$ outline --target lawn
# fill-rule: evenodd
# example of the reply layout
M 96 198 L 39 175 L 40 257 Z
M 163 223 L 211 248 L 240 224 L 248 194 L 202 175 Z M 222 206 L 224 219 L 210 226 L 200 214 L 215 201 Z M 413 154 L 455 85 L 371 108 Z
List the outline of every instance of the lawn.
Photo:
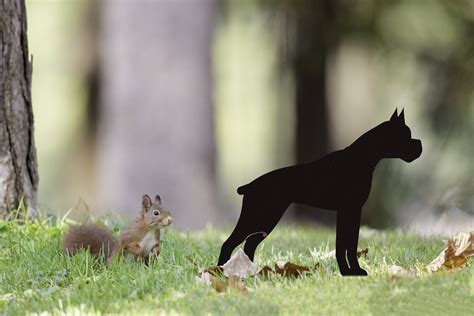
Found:
M 221 244 L 229 231 L 210 229 L 195 233 L 185 233 L 170 229 L 165 232 L 160 259 L 147 266 L 141 263 L 119 258 L 108 267 L 94 261 L 86 251 L 72 258 L 64 255 L 61 246 L 61 236 L 67 229 L 67 224 L 38 221 L 22 225 L 14 222 L 0 222 L 0 314 L 50 313 L 91 314 L 118 313 L 128 314 L 259 315 L 333 315 L 362 315 L 437 314 L 468 315 L 474 312 L 474 265 L 461 270 L 428 275 L 422 268 L 438 255 L 443 246 L 440 237 L 428 238 L 395 231 L 377 232 L 373 234 L 361 233 L 360 246 L 369 248 L 369 254 L 359 260 L 370 276 L 363 278 L 339 276 L 335 260 L 331 259 L 322 262 L 317 270 L 296 279 L 278 277 L 268 280 L 252 277 L 245 280 L 245 285 L 251 290 L 247 296 L 237 292 L 217 293 L 209 286 L 200 283 L 196 280 L 197 268 L 186 257 L 192 257 L 197 265 L 203 267 L 215 264 Z M 313 268 L 319 256 L 334 248 L 335 231 L 281 224 L 258 249 L 256 259 L 258 266 L 273 265 L 276 260 L 287 260 Z M 387 274 L 387 268 L 393 264 L 408 267 L 419 267 L 421 271 L 416 279 L 392 279 Z M 109 227 L 118 229 L 109 222 Z

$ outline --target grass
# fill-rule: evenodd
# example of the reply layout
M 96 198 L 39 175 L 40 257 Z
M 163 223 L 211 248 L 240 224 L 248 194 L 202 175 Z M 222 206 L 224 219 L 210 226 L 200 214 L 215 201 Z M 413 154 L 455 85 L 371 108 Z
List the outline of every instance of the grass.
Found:
M 184 233 L 169 229 L 165 232 L 160 259 L 147 267 L 141 263 L 119 258 L 108 267 L 96 262 L 85 251 L 72 258 L 65 256 L 61 248 L 61 238 L 68 224 L 37 221 L 22 225 L 15 222 L 0 221 L 0 314 L 60 313 L 79 314 L 93 314 L 116 313 L 125 314 L 262 315 L 333 315 L 363 315 L 438 314 L 469 315 L 474 309 L 474 270 L 472 266 L 453 272 L 445 272 L 430 276 L 422 271 L 417 279 L 391 280 L 385 272 L 391 264 L 407 267 L 415 266 L 421 269 L 439 253 L 443 246 L 439 238 L 428 238 L 394 231 L 378 233 L 368 238 L 361 234 L 360 246 L 369 248 L 368 256 L 360 259 L 361 265 L 370 273 L 367 278 L 340 277 L 335 260 L 324 261 L 316 272 L 297 279 L 276 278 L 271 280 L 251 278 L 245 280 L 245 285 L 253 290 L 247 296 L 237 293 L 216 293 L 212 288 L 196 282 L 197 268 L 185 258 L 190 255 L 200 267 L 215 265 L 221 242 L 226 238 L 228 231 L 209 229 L 196 233 Z M 258 249 L 256 263 L 260 266 L 271 264 L 280 259 L 312 267 L 317 260 L 317 256 L 333 249 L 335 234 L 332 230 L 280 225 Z

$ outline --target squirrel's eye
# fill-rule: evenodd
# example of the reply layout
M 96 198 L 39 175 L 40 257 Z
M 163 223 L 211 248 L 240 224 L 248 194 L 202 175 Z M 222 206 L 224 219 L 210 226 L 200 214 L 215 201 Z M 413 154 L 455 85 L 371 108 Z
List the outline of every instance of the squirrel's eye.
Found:
M 161 213 L 157 210 L 155 210 L 153 214 L 156 216 L 157 216 Z

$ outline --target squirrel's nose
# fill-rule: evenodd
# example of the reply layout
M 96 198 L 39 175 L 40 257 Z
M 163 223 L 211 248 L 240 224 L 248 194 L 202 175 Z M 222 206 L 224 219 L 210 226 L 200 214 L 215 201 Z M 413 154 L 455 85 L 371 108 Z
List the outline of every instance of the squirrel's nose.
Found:
M 167 223 L 168 225 L 171 224 L 172 220 L 172 218 L 173 217 L 169 216 L 167 218 Z

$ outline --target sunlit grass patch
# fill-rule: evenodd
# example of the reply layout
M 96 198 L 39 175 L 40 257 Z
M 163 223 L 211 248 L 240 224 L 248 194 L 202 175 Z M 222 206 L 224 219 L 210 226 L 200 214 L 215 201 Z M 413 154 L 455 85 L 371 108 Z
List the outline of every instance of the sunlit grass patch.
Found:
M 256 260 L 258 266 L 273 265 L 276 260 L 286 260 L 312 268 L 313 272 L 296 279 L 278 277 L 267 280 L 252 277 L 243 281 L 251 290 L 247 296 L 237 293 L 217 293 L 210 287 L 196 281 L 197 267 L 215 265 L 222 241 L 229 231 L 208 229 L 198 233 L 185 233 L 170 229 L 165 232 L 160 259 L 149 266 L 119 257 L 108 267 L 96 261 L 87 253 L 83 252 L 72 258 L 65 256 L 61 247 L 61 238 L 68 226 L 62 222 L 35 221 L 27 224 L 0 221 L 0 313 L 17 314 L 44 312 L 82 314 L 86 313 L 165 314 L 265 315 L 284 314 L 302 315 L 329 314 L 367 315 L 438 313 L 463 315 L 474 309 L 474 271 L 472 266 L 459 271 L 441 273 L 431 276 L 423 271 L 424 266 L 437 256 L 443 245 L 439 238 L 430 238 L 393 231 L 378 232 L 360 240 L 360 246 L 369 248 L 369 254 L 360 258 L 361 265 L 370 273 L 366 278 L 340 277 L 335 260 L 331 259 L 322 262 L 317 270 L 313 268 L 321 254 L 334 249 L 335 230 L 283 225 L 275 230 L 258 249 Z M 420 268 L 419 278 L 394 280 L 385 273 L 391 264 Z

